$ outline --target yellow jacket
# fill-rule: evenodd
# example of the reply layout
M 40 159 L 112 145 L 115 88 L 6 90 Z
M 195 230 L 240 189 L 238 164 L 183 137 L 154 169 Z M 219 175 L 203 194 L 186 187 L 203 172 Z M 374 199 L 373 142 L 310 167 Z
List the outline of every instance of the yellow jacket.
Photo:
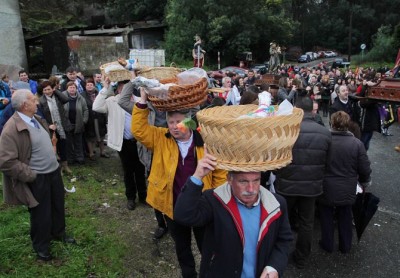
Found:
M 149 110 L 139 108 L 135 105 L 132 113 L 131 132 L 138 141 L 153 152 L 153 156 L 150 175 L 148 179 L 147 199 L 146 200 L 152 207 L 162 212 L 173 220 L 173 184 L 179 157 L 179 151 L 178 146 L 175 140 L 169 133 L 167 128 L 156 127 L 148 124 L 148 118 Z M 226 182 L 227 172 L 223 170 L 217 169 L 203 178 L 204 187 L 203 190 L 214 188 Z M 194 130 L 194 137 L 196 152 L 196 156 L 198 160 L 204 156 L 203 142 L 200 135 Z

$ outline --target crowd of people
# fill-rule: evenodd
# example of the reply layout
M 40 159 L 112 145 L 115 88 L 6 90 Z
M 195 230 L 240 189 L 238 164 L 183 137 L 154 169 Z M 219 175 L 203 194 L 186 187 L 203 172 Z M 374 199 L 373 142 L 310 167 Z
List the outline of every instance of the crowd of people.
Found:
M 353 130 L 358 137 L 364 144 L 367 151 L 374 131 L 380 133 L 384 136 L 393 136 L 388 130 L 392 124 L 397 121 L 397 105 L 389 102 L 366 99 L 368 87 L 376 85 L 384 78 L 393 76 L 393 72 L 383 67 L 377 70 L 372 68 L 358 68 L 354 70 L 347 68 L 342 69 L 329 67 L 325 62 L 313 67 L 300 67 L 282 64 L 278 69 L 280 77 L 278 84 L 265 84 L 262 80 L 262 76 L 251 70 L 246 71 L 246 76 L 241 76 L 233 72 L 224 72 L 221 80 L 215 79 L 211 73 L 210 80 L 210 87 L 223 89 L 223 92 L 214 93 L 209 102 L 215 97 L 222 98 L 224 105 L 249 104 L 257 101 L 257 94 L 263 91 L 271 91 L 273 98 L 273 104 L 279 104 L 286 99 L 294 104 L 299 96 L 308 96 L 314 101 L 315 115 L 319 122 L 323 123 L 321 117 L 327 117 L 337 111 L 344 110 L 350 115 L 352 121 L 351 125 L 358 130 Z M 394 149 L 400 152 L 400 144 Z
M 27 71 L 20 71 L 20 81 L 10 83 L 5 77 L 1 82 L 2 96 L 0 120 L 0 169 L 4 175 L 4 197 L 8 203 L 28 205 L 31 218 L 31 240 L 39 260 L 51 260 L 50 243 L 51 239 L 59 239 L 67 243 L 75 243 L 65 232 L 62 174 L 71 174 L 70 164 L 85 164 L 85 159 L 96 160 L 96 146 L 102 158 L 109 157 L 103 142 L 107 133 L 107 147 L 118 152 L 123 170 L 127 210 L 134 210 L 139 202 L 154 209 L 157 222 L 154 238 L 159 240 L 169 231 L 175 243 L 175 250 L 183 277 L 198 277 L 192 250 L 192 231 L 202 257 L 200 277 L 280 277 L 290 260 L 300 269 L 306 267 L 311 248 L 315 211 L 319 211 L 321 230 L 320 247 L 327 252 L 334 252 L 334 217 L 336 213 L 339 236 L 339 250 L 343 253 L 350 252 L 352 241 L 352 205 L 355 201 L 357 182 L 364 190 L 371 182 L 371 170 L 367 152 L 374 131 L 382 132 L 382 125 L 388 118 L 382 119 L 381 104 L 364 98 L 367 88 L 381 81 L 381 74 L 372 69 L 343 70 L 332 69 L 323 64 L 314 68 L 281 66 L 277 89 L 262 82 L 256 72 L 250 70 L 245 77 L 226 72 L 222 78 L 220 91 L 210 94 L 205 105 L 186 110 L 160 112 L 151 105 L 144 90 L 137 88 L 129 81 L 114 83 L 98 74 L 85 78 L 74 68 L 68 68 L 63 80 L 52 77 L 39 83 L 29 79 Z M 212 106 L 258 104 L 261 92 L 271 92 L 274 105 L 286 100 L 304 111 L 299 136 L 293 148 L 293 162 L 288 166 L 273 172 L 275 178 L 273 194 L 268 190 L 271 172 L 256 172 L 245 169 L 241 172 L 216 169 L 216 158 L 209 154 L 199 131 L 179 126 L 184 120 L 193 118 L 198 110 Z M 294 251 L 290 252 L 294 233 L 298 233 Z M 322 118 L 329 116 L 330 129 L 325 127 Z M 55 217 L 60 221 L 51 221 Z

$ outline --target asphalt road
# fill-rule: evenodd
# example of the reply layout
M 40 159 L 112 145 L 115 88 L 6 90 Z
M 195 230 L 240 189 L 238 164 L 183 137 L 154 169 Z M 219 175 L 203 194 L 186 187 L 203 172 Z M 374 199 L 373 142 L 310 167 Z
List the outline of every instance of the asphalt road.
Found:
M 327 65 L 332 65 L 333 61 L 338 58 L 344 58 L 340 56 L 337 57 L 327 58 L 322 58 L 312 61 L 308 63 L 299 63 L 296 61 L 286 62 L 286 64 L 291 64 L 300 67 L 312 67 L 316 66 L 322 62 L 326 62 L 329 64 Z
M 317 218 L 314 227 L 314 235 L 312 249 L 312 253 L 305 269 L 299 271 L 293 264 L 289 264 L 284 277 L 349 277 L 354 278 L 377 277 L 387 278 L 400 277 L 400 170 L 399 172 L 400 153 L 395 151 L 394 147 L 400 143 L 400 127 L 397 123 L 391 126 L 389 130 L 393 135 L 385 137 L 378 133 L 375 133 L 372 139 L 368 153 L 373 171 L 372 175 L 373 185 L 367 190 L 378 196 L 380 199 L 379 209 L 367 227 L 359 243 L 358 244 L 354 229 L 353 236 L 353 245 L 350 254 L 341 254 L 338 250 L 337 230 L 335 231 L 336 249 L 332 254 L 328 254 L 319 248 L 318 243 L 320 233 L 319 222 Z

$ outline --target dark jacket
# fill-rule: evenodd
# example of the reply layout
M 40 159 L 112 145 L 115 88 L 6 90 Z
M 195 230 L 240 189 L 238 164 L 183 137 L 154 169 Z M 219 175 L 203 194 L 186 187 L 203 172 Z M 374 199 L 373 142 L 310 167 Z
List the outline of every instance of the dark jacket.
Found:
M 202 257 L 200 269 L 200 277 L 241 277 L 243 264 L 244 233 L 240 216 L 235 197 L 231 193 L 231 188 L 227 182 L 215 189 L 207 190 L 202 195 L 202 187 L 193 184 L 189 177 L 179 197 L 174 210 L 174 219 L 182 224 L 190 226 L 205 226 L 205 233 L 202 248 Z M 257 249 L 256 277 L 259 277 L 266 266 L 271 266 L 276 269 L 281 277 L 287 264 L 290 244 L 293 239 L 288 220 L 286 202 L 282 196 L 272 194 L 260 186 L 261 206 L 260 233 Z
M 289 94 L 287 91 L 288 90 L 282 87 L 279 87 L 277 94 L 277 103 L 279 104 L 285 100 L 287 100 L 292 103 L 293 103 L 295 98 L 296 92 L 296 90 L 291 90 Z
M 338 205 L 336 206 L 350 205 L 354 203 L 356 195 L 356 186 L 358 181 L 362 184 L 369 182 L 371 173 L 370 162 L 362 142 L 353 136 L 353 134 L 349 132 L 337 131 L 332 131 L 332 142 L 330 150 L 328 165 L 324 180 L 324 192 L 321 199 L 321 202 L 327 205 Z
M 53 96 L 56 100 L 56 102 L 61 120 L 61 124 L 65 132 L 69 131 L 73 128 L 72 127 L 65 115 L 66 114 L 64 110 L 64 104 L 68 102 L 69 100 L 68 96 L 57 90 L 56 90 L 53 95 Z M 49 106 L 45 95 L 42 95 L 39 99 L 39 108 L 42 112 L 44 116 L 44 118 L 49 125 L 53 124 L 53 122 Z
M 377 101 L 370 99 L 364 99 L 360 101 L 360 105 L 362 109 L 361 112 L 360 122 L 361 126 L 360 127 L 362 132 L 371 132 L 376 131 L 380 133 L 381 131 L 381 126 L 379 110 Z
M 76 120 L 75 125 L 73 131 L 75 134 L 84 132 L 84 125 L 87 123 L 89 115 L 89 111 L 85 100 L 84 97 L 77 93 L 76 108 Z M 65 114 L 64 114 L 68 121 L 68 124 L 71 125 L 69 118 L 69 100 L 68 102 L 64 104 L 64 108 Z M 65 91 L 61 93 L 70 98 L 68 93 L 69 92 Z M 71 132 L 71 129 L 67 131 Z
M 93 102 L 90 96 L 87 92 L 88 91 L 84 91 L 81 95 L 85 100 L 87 105 L 88 111 L 88 115 L 89 115 L 87 123 L 85 125 L 85 137 L 88 138 L 93 138 L 100 139 L 95 137 L 97 136 L 96 132 L 95 121 L 97 119 L 98 123 L 99 137 L 103 138 L 107 132 L 107 126 L 106 128 L 107 119 L 107 115 L 103 113 L 100 113 L 93 111 L 92 106 L 93 108 Z M 97 98 L 98 93 L 97 89 L 95 93 L 95 94 Z
M 304 117 L 301 123 L 299 136 L 294 145 L 292 152 L 293 158 L 292 163 L 285 167 L 276 171 L 276 179 L 274 183 L 276 192 L 283 195 L 294 196 L 300 196 L 311 197 L 321 195 L 323 191 L 323 184 L 324 174 L 327 166 L 328 154 L 331 143 L 331 134 L 328 129 L 315 122 L 315 121 L 310 113 L 305 113 Z
M 360 126 L 360 114 L 361 110 L 358 105 L 358 101 L 355 99 L 353 99 L 349 96 L 348 102 L 345 105 L 344 103 L 340 101 L 339 97 L 336 97 L 334 103 L 330 106 L 329 111 L 329 117 L 331 117 L 333 113 L 340 111 L 343 111 L 347 113 L 350 117 L 352 121 L 356 123 Z
M 66 86 L 68 82 L 73 81 L 71 80 L 65 75 L 64 77 L 63 75 L 63 79 L 60 85 L 60 91 L 62 91 L 62 92 L 67 90 L 67 87 Z M 87 89 L 86 88 L 86 84 L 85 81 L 81 79 L 81 78 L 77 76 L 77 80 L 79 80 L 80 86 L 81 84 L 83 90 Z

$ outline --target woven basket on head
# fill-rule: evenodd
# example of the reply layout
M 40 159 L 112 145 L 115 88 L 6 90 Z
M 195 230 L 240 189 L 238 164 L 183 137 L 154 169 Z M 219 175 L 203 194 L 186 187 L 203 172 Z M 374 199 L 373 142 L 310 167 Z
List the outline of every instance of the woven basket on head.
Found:
M 121 65 L 117 62 L 112 62 L 100 66 L 100 69 L 103 76 L 108 77 L 109 77 L 110 81 L 115 82 L 129 80 L 132 78 L 131 72 L 124 68 L 119 70 L 110 71 L 107 73 L 106 74 L 105 69 L 108 67 L 106 66 L 117 65 Z
M 169 87 L 167 99 L 161 99 L 154 96 L 148 96 L 148 98 L 152 103 L 153 106 L 160 111 L 174 111 L 184 109 L 192 108 L 203 103 L 207 97 L 207 91 L 208 83 L 206 78 L 202 78 L 193 84 L 187 85 L 176 85 Z M 170 79 L 159 80 L 162 83 L 177 83 L 177 78 L 172 78 Z
M 207 145 L 208 152 L 217 158 L 218 168 L 230 171 L 246 171 L 244 172 L 274 170 L 288 165 L 292 159 L 292 148 L 298 136 L 303 115 L 303 110 L 294 107 L 293 115 L 283 116 L 274 116 L 263 118 L 237 119 L 240 116 L 256 110 L 259 107 L 255 105 L 242 105 L 240 106 L 225 106 L 217 107 L 201 110 L 196 114 L 200 128 L 200 132 L 204 141 Z
M 138 75 L 150 79 L 155 79 L 159 80 L 175 78 L 181 71 L 180 69 L 173 67 L 147 67 L 149 68 L 144 68 L 139 71 L 138 70 Z

